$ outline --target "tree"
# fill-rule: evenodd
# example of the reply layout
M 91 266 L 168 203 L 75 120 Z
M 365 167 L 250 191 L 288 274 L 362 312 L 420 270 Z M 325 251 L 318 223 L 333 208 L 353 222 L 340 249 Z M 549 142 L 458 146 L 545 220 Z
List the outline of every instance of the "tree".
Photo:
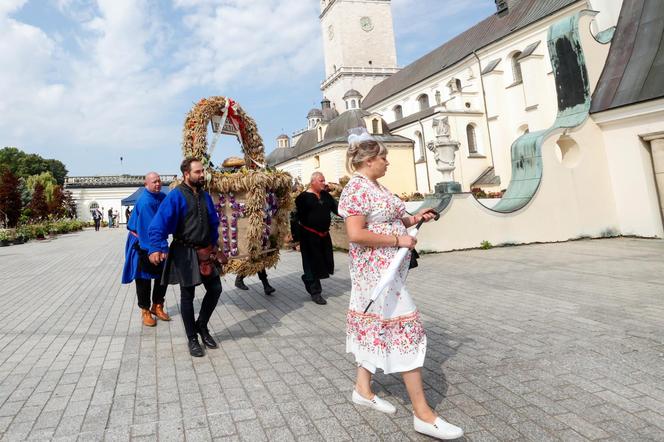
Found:
M 32 199 L 30 203 L 27 208 L 30 210 L 30 215 L 33 220 L 38 220 L 45 219 L 48 215 L 48 207 L 44 192 L 44 188 L 41 183 L 37 183 L 34 188 Z
M 65 177 L 67 176 L 68 172 L 65 166 L 61 161 L 53 159 L 47 159 L 46 162 L 49 167 L 49 171 L 56 181 L 58 185 L 63 186 L 65 181 Z
M 18 178 L 26 178 L 32 175 L 38 175 L 44 172 L 50 172 L 55 179 L 56 183 L 62 186 L 68 172 L 65 166 L 61 161 L 53 159 L 45 159 L 39 155 L 35 154 L 28 154 L 14 147 L 6 147 L 0 150 L 0 166 L 7 166 Z
M 4 169 L 2 176 L 2 180 L 0 183 L 0 210 L 2 210 L 7 218 L 8 226 L 13 228 L 17 225 L 21 212 L 22 205 L 21 200 L 21 196 L 19 186 L 19 181 L 15 174 L 10 169 Z
M 67 190 L 63 192 L 63 206 L 65 209 L 65 215 L 69 218 L 75 219 L 77 216 L 77 205 L 74 199 L 71 191 Z
M 46 200 L 49 202 L 52 200 L 54 188 L 58 185 L 55 179 L 49 171 L 41 173 L 37 175 L 32 175 L 27 178 L 25 184 L 29 192 L 31 197 L 37 183 L 41 184 L 44 190 Z
M 48 210 L 49 214 L 59 217 L 65 215 L 67 211 L 65 205 L 65 197 L 61 187 L 59 185 L 55 185 L 52 192 L 52 196 L 48 204 Z
M 22 177 L 21 176 L 18 180 L 19 182 L 18 186 L 21 197 L 22 205 L 22 207 L 26 207 L 30 202 L 32 197 L 32 190 L 28 188 L 27 184 L 26 183 L 26 179 Z

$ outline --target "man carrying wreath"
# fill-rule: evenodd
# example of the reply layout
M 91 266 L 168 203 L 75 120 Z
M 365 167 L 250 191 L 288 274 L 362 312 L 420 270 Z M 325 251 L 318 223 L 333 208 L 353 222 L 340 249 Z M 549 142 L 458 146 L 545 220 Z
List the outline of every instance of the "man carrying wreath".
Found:
M 202 357 L 204 352 L 196 336 L 200 335 L 203 343 L 207 348 L 216 349 L 218 345 L 209 333 L 208 324 L 222 291 L 222 287 L 218 269 L 212 264 L 218 252 L 221 256 L 222 252 L 217 250 L 219 219 L 210 195 L 202 189 L 205 182 L 204 166 L 201 162 L 193 158 L 186 158 L 181 164 L 184 181 L 170 192 L 161 205 L 149 227 L 149 245 L 150 261 L 154 264 L 166 261 L 162 280 L 162 284 L 179 284 L 181 291 L 181 314 L 188 339 L 189 353 L 195 357 Z M 196 285 L 204 284 L 206 292 L 202 301 L 199 316 L 195 319 L 193 303 Z M 167 239 L 172 233 L 173 239 L 169 250 Z

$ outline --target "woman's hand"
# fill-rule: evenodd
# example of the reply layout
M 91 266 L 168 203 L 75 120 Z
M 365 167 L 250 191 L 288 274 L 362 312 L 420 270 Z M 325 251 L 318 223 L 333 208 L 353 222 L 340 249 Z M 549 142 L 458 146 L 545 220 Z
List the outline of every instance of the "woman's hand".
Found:
M 415 215 L 416 220 L 415 224 L 417 224 L 423 217 L 424 221 L 424 222 L 428 222 L 432 220 L 436 217 L 437 214 L 433 208 L 427 208 L 420 210 L 416 216 Z
M 415 237 L 408 235 L 398 236 L 397 246 L 401 248 L 401 247 L 405 247 L 411 249 L 415 248 L 416 244 L 417 244 L 417 240 Z

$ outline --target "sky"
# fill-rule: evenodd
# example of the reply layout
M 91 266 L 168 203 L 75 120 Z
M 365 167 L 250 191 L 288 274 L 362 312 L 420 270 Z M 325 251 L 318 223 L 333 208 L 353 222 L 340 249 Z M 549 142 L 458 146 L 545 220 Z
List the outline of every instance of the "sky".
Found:
M 143 174 L 152 169 L 164 174 L 177 172 L 181 158 L 182 124 L 187 113 L 200 98 L 216 95 L 233 97 L 256 121 L 267 152 L 273 150 L 279 133 L 290 134 L 306 126 L 306 113 L 321 102 L 320 82 L 324 79 L 323 53 L 317 0 L 0 0 L 0 146 L 10 146 L 64 162 L 71 176 L 92 175 Z M 399 66 L 407 65 L 494 12 L 494 0 L 391 0 Z M 221 137 L 212 160 L 219 164 L 224 157 L 241 153 L 238 143 L 232 137 Z

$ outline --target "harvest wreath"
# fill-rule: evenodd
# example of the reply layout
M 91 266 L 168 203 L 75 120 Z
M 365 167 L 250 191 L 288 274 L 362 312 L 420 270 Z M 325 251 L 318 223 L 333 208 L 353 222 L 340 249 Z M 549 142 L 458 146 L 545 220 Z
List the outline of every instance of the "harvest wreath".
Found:
M 289 230 L 289 216 L 293 203 L 290 191 L 292 179 L 288 173 L 266 169 L 263 142 L 257 130 L 255 121 L 231 98 L 217 96 L 201 99 L 186 116 L 183 134 L 183 152 L 185 157 L 192 157 L 201 160 L 206 168 L 207 188 L 217 208 L 220 220 L 219 235 L 219 248 L 225 252 L 229 259 L 223 269 L 223 273 L 233 273 L 244 276 L 251 275 L 278 263 L 279 251 Z M 244 167 L 235 161 L 230 162 L 236 169 L 216 170 L 210 160 L 218 134 L 236 135 L 244 153 Z M 207 144 L 208 123 L 212 123 L 215 138 L 211 147 Z

